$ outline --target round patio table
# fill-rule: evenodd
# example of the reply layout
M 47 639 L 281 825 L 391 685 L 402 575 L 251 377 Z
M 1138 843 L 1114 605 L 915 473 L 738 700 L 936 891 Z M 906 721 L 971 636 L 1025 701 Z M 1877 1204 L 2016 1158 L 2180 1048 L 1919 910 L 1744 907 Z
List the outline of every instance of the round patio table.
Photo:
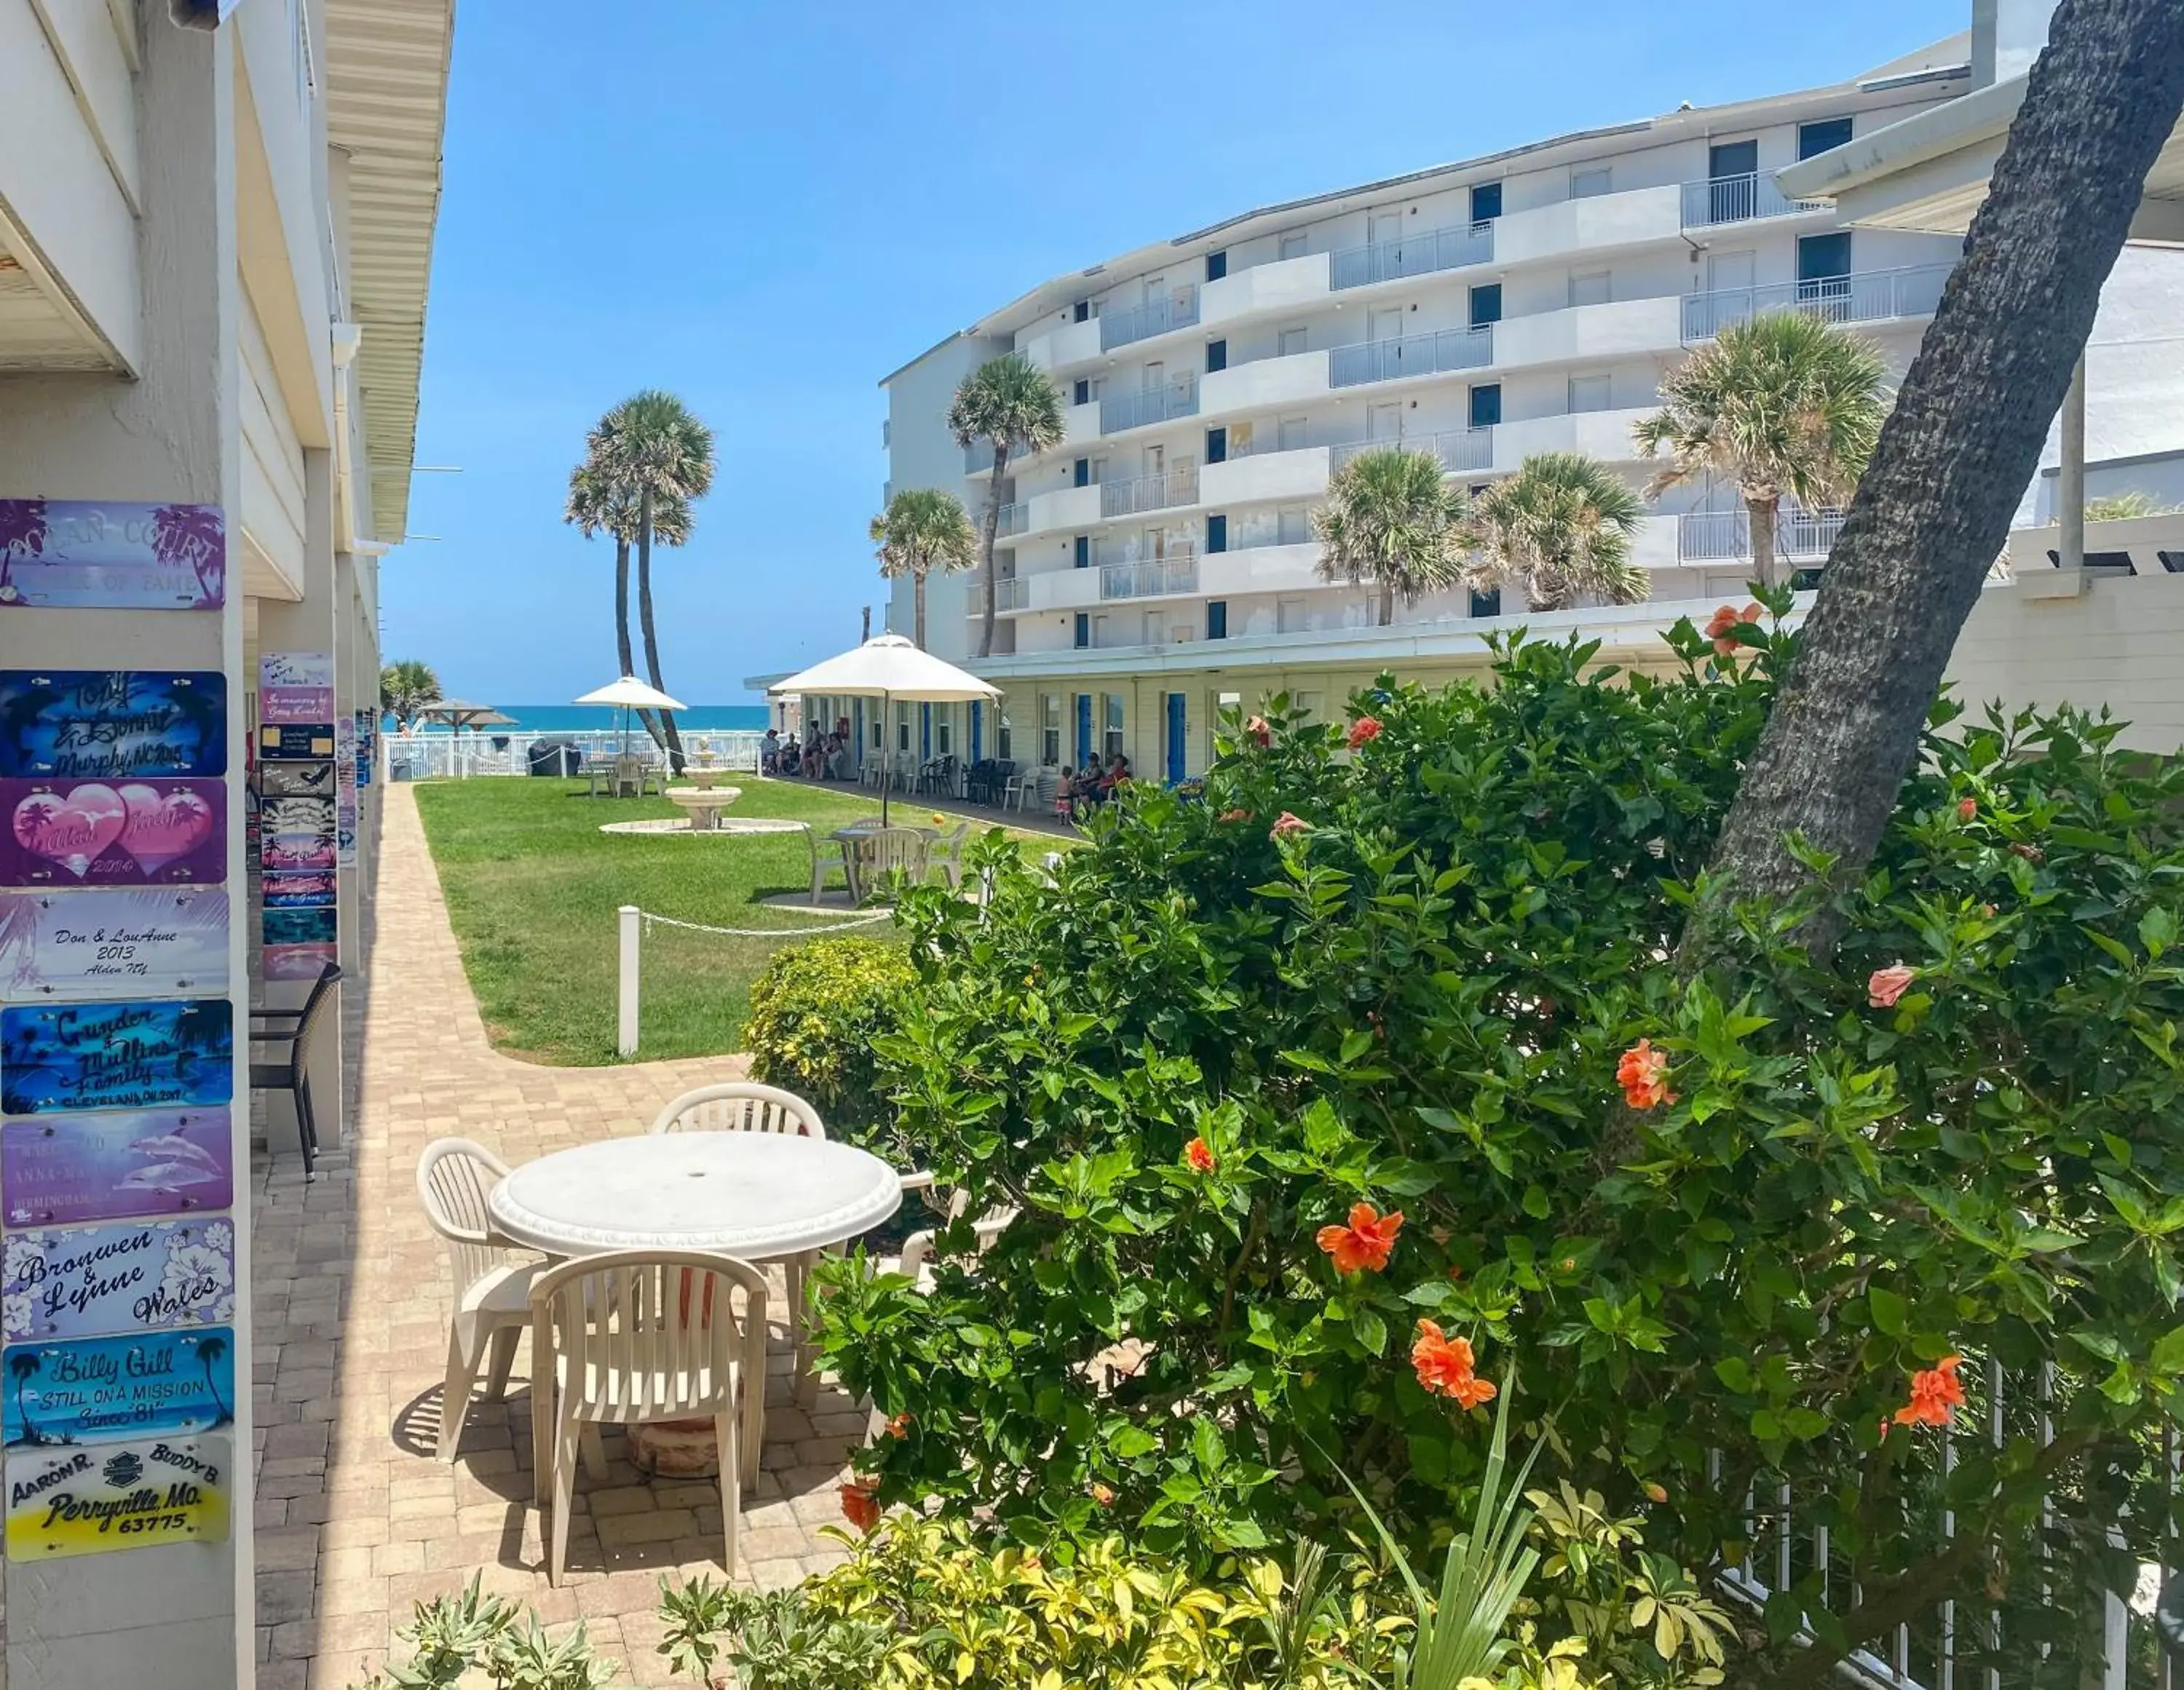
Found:
M 846 1144 L 784 1133 L 699 1131 L 611 1138 L 554 1153 L 514 1169 L 492 1192 L 488 1203 L 495 1227 L 509 1239 L 562 1259 L 636 1249 L 709 1251 L 753 1262 L 798 1260 L 866 1232 L 895 1213 L 902 1199 L 898 1172 L 867 1152 Z M 787 1311 L 802 1401 L 814 1399 L 816 1376 L 804 1341 L 804 1309 L 792 1305 Z

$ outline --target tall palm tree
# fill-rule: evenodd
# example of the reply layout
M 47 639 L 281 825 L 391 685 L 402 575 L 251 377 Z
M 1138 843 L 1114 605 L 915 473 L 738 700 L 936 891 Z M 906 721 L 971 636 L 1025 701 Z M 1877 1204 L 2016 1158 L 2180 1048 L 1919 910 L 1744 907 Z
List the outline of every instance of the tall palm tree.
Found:
M 618 485 L 596 459 L 588 459 L 571 471 L 563 519 L 588 540 L 604 531 L 616 542 L 615 607 L 619 675 L 635 675 L 629 616 L 630 557 L 639 529 L 641 503 L 632 492 Z M 663 546 L 680 547 L 688 541 L 692 520 L 688 499 L 668 494 L 655 498 L 653 517 L 654 537 Z M 664 733 L 651 711 L 638 712 L 647 731 L 658 743 L 665 744 Z
M 979 437 L 991 441 L 994 453 L 993 475 L 983 523 L 983 608 L 979 656 L 990 655 L 996 610 L 994 554 L 1006 470 L 1012 453 L 1045 451 L 1060 444 L 1064 434 L 1061 390 L 1022 353 L 1011 352 L 986 363 L 963 378 L 951 403 L 947 422 L 959 446 L 967 451 Z
M 1407 605 L 1426 592 L 1453 586 L 1462 576 L 1465 497 L 1447 478 L 1436 455 L 1391 447 L 1365 451 L 1331 475 L 1325 502 L 1312 513 L 1312 527 L 1323 548 L 1318 572 L 1326 581 L 1376 586 L 1379 590 L 1378 622 L 1390 625 L 1397 599 Z
M 215 1365 L 226 1354 L 226 1342 L 216 1336 L 208 1336 L 198 1340 L 197 1346 L 198 1357 L 217 1414 L 214 1425 L 226 1425 L 231 1418 L 231 1413 L 220 1393 L 215 1376 Z
M 951 493 L 934 489 L 907 489 L 893 496 L 884 510 L 871 520 L 868 534 L 876 544 L 882 576 L 891 579 L 908 575 L 913 581 L 915 642 L 921 650 L 926 646 L 926 581 L 934 569 L 951 573 L 972 567 L 978 559 L 978 542 L 961 502 Z
M 381 678 L 381 709 L 395 715 L 399 728 L 404 731 L 422 708 L 439 701 L 443 694 L 436 672 L 422 660 L 404 659 L 384 665 Z
M 1543 610 L 1565 609 L 1585 599 L 1626 604 L 1650 596 L 1646 571 L 1630 560 L 1630 545 L 1644 509 L 1641 498 L 1620 477 L 1595 459 L 1574 453 L 1546 453 L 1527 458 L 1516 474 L 1491 486 L 1474 503 L 1470 536 L 1478 548 L 1466 570 L 1472 586 L 1481 590 L 1513 581 L 1523 587 L 1529 606 Z
M 1722 329 L 1713 343 L 1696 350 L 1659 384 L 1663 409 L 1634 428 L 1636 448 L 1648 458 L 1668 448 L 1670 459 L 1647 486 L 1648 498 L 1702 475 L 1736 484 L 1746 504 L 1755 575 L 1771 586 L 1781 574 L 1775 536 L 1780 501 L 1786 492 L 1809 508 L 1847 503 L 1874 450 L 1888 406 L 1885 362 L 1873 344 L 1814 315 L 1788 311 L 1763 313 Z
M 693 502 L 710 491 L 715 469 L 713 434 L 677 397 L 661 390 L 646 389 L 621 403 L 604 415 L 588 439 L 588 456 L 614 486 L 634 496 L 638 509 L 634 538 L 639 620 L 649 682 L 665 691 L 660 664 L 649 573 L 651 551 L 663 503 L 671 498 Z M 662 712 L 660 725 L 672 768 L 678 772 L 684 764 L 680 737 L 671 712 Z
M 26 1444 L 42 1443 L 45 1440 L 36 1427 L 31 1417 L 25 1398 L 25 1387 L 42 1370 L 42 1360 L 36 1350 L 26 1348 L 17 1351 L 7 1359 L 8 1369 L 13 1380 L 19 1415 L 23 1428 L 20 1442 Z

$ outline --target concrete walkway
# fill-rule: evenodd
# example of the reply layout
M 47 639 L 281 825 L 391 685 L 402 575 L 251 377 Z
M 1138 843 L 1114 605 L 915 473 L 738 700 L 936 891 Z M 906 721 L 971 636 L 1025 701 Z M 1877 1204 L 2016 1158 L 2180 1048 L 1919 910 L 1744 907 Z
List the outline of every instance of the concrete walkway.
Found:
M 608 1433 L 610 1473 L 602 1486 L 579 1476 L 567 1576 L 559 1589 L 547 1586 L 532 1498 L 526 1358 L 507 1403 L 475 1405 L 454 1465 L 433 1460 L 450 1298 L 446 1255 L 421 1213 L 413 1179 L 422 1148 L 443 1135 L 473 1137 L 514 1165 L 582 1141 L 643 1131 L 660 1104 L 684 1088 L 743 1073 L 743 1059 L 727 1057 L 588 1069 L 529 1066 L 493 1052 L 465 978 L 410 787 L 385 788 L 385 826 L 368 989 L 350 988 L 346 1030 L 354 1096 L 348 1144 L 325 1153 L 309 1187 L 292 1158 L 257 1166 L 255 1250 L 259 1690 L 345 1690 L 378 1668 L 417 1599 L 460 1587 L 481 1569 L 486 1589 L 529 1603 L 550 1626 L 583 1619 L 595 1643 L 639 1685 L 668 1683 L 655 1614 L 660 1576 L 721 1575 L 721 1517 L 714 1484 L 649 1483 L 627 1463 L 617 1434 Z M 777 1322 L 763 1466 L 755 1493 L 746 1493 L 741 1577 L 772 1587 L 834 1563 L 841 1551 L 815 1528 L 840 1519 L 838 1485 L 866 1418 L 832 1388 L 808 1415 L 793 1403 Z

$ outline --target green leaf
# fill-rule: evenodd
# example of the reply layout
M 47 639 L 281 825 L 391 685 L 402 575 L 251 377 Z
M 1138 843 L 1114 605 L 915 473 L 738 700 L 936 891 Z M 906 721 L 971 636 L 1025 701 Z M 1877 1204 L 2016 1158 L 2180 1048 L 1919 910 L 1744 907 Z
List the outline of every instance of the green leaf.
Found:
M 1874 1286 L 1869 1289 L 1868 1300 L 1874 1326 L 1890 1337 L 1903 1337 L 1908 1331 L 1908 1304 L 1903 1297 L 1882 1287 Z

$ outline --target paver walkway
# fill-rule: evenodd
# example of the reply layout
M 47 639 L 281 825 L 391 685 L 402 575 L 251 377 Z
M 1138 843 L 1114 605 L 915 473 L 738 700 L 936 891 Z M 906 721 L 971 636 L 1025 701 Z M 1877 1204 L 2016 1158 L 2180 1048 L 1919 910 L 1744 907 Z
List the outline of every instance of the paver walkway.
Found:
M 602 1486 L 579 1476 L 567 1573 L 560 1588 L 547 1586 L 532 1493 L 526 1358 L 506 1404 L 475 1405 L 454 1465 L 433 1460 L 450 1297 L 445 1254 L 421 1210 L 414 1181 L 421 1150 L 443 1135 L 477 1139 L 513 1165 L 582 1141 L 643 1131 L 662 1103 L 685 1088 L 743 1073 L 743 1059 L 722 1057 L 588 1070 L 518 1064 L 492 1051 L 465 976 L 410 787 L 388 786 L 368 987 L 348 993 L 347 1039 L 354 1104 L 347 1146 L 325 1154 L 309 1187 L 292 1157 L 258 1168 L 255 1238 L 259 1690 L 343 1690 L 378 1668 L 417 1599 L 461 1587 L 481 1568 L 486 1589 L 530 1603 L 549 1626 L 583 1619 L 593 1640 L 638 1684 L 668 1683 L 655 1614 L 660 1575 L 720 1575 L 721 1520 L 715 1484 L 647 1483 L 609 1431 L 610 1473 Z M 866 1417 L 830 1387 L 808 1415 L 793 1403 L 777 1323 L 763 1466 L 755 1492 L 745 1493 L 741 1577 L 772 1587 L 840 1559 L 816 1527 L 841 1519 L 837 1487 Z

